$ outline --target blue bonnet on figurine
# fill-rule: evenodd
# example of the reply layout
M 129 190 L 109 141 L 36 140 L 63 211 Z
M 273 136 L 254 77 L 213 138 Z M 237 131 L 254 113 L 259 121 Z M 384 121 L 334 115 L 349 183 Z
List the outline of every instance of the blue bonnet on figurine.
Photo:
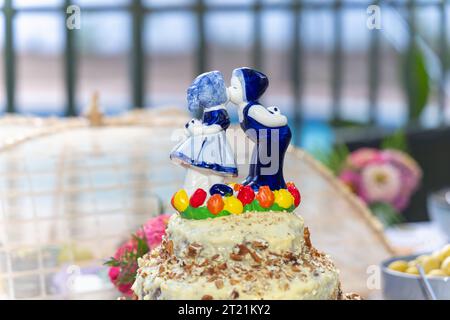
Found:
M 232 76 L 238 79 L 240 83 L 244 90 L 242 90 L 242 95 L 243 101 L 257 103 L 259 99 L 264 93 L 269 85 L 269 81 L 266 75 L 261 72 L 245 67 L 233 70 Z

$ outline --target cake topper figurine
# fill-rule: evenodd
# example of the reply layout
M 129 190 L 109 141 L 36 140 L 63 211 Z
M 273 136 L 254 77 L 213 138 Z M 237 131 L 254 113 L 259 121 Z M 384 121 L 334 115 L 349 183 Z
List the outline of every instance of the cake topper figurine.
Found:
M 259 103 L 259 99 L 263 95 L 269 84 L 268 78 L 261 72 L 247 68 L 238 68 L 232 72 L 231 85 L 227 90 L 222 74 L 218 71 L 207 72 L 197 77 L 187 91 L 188 108 L 194 115 L 203 113 L 202 120 L 193 119 L 186 124 L 186 136 L 172 151 L 170 155 L 171 160 L 187 169 L 184 187 L 175 193 L 171 202 L 174 208 L 186 219 L 203 219 L 242 214 L 246 212 L 284 212 L 292 212 L 300 204 L 301 198 L 300 193 L 293 183 L 286 183 L 283 176 L 283 160 L 291 139 L 291 132 L 285 116 L 275 107 L 266 108 Z M 234 155 L 226 139 L 226 131 L 231 123 L 225 106 L 229 99 L 238 107 L 240 127 L 255 144 L 247 177 L 242 184 L 234 183 L 228 185 L 224 183 L 225 177 L 236 177 L 238 173 Z
M 186 137 L 172 151 L 170 155 L 171 160 L 187 168 L 184 188 L 189 195 L 199 188 L 208 190 L 216 184 L 222 184 L 225 177 L 234 177 L 238 175 L 238 171 L 234 155 L 226 139 L 226 131 L 230 124 L 230 120 L 225 105 L 228 101 L 227 89 L 222 73 L 218 71 L 211 71 L 198 76 L 187 90 L 188 109 L 193 113 L 203 113 L 202 121 L 195 119 L 190 120 L 185 126 L 186 130 Z
M 251 186 L 254 190 L 258 190 L 262 186 L 267 186 L 272 190 L 277 190 L 286 188 L 286 184 L 283 176 L 283 167 L 284 157 L 291 139 L 291 131 L 288 125 L 286 117 L 281 114 L 280 110 L 276 107 L 265 108 L 258 101 L 268 87 L 269 82 L 267 76 L 260 72 L 246 67 L 235 69 L 232 74 L 231 85 L 229 92 L 231 102 L 237 106 L 238 110 L 240 125 L 247 137 L 255 143 L 248 175 L 242 184 Z

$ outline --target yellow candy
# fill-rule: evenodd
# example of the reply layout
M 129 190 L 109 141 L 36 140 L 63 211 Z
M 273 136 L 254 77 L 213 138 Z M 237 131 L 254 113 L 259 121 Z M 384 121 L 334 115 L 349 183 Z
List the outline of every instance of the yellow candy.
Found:
M 240 200 L 233 196 L 229 196 L 231 197 L 226 197 L 223 199 L 224 203 L 224 207 L 223 210 L 225 210 L 231 213 L 231 214 L 238 215 L 242 213 L 243 211 L 243 206 Z
M 450 256 L 448 257 L 444 260 L 444 261 L 441 266 L 441 270 L 448 276 L 450 276 Z
M 447 276 L 445 272 L 443 270 L 439 269 L 435 269 L 433 270 L 432 270 L 428 273 L 427 274 L 428 276 L 435 277 L 443 277 Z
M 275 199 L 275 203 L 282 208 L 287 209 L 291 207 L 294 203 L 294 199 L 292 195 L 288 190 L 284 189 L 279 189 L 281 190 L 274 191 Z
M 172 204 L 176 210 L 180 212 L 184 212 L 188 207 L 189 205 L 189 198 L 185 190 L 183 188 L 175 193 L 172 200 Z
M 405 272 L 408 267 L 408 262 L 403 260 L 397 260 L 399 261 L 395 261 L 389 264 L 388 268 L 391 270 L 397 271 L 400 272 Z
M 435 269 L 439 269 L 441 263 L 440 262 L 437 258 L 429 257 L 422 259 L 421 263 L 420 263 L 426 273 L 430 272 L 430 271 Z
M 405 273 L 413 275 L 419 275 L 419 271 L 418 271 L 417 267 L 413 266 L 415 267 L 408 267 L 408 269 L 406 269 Z

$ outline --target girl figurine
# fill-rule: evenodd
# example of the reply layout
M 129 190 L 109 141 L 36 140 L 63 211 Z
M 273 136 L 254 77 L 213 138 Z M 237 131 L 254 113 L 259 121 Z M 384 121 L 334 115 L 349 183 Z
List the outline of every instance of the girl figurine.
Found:
M 234 155 L 226 139 L 226 129 L 230 126 L 230 121 L 225 106 L 228 100 L 227 90 L 222 73 L 218 71 L 213 71 L 199 75 L 188 89 L 187 96 L 189 110 L 194 113 L 201 113 L 203 110 L 203 121 L 193 119 L 186 124 L 187 137 L 174 148 L 170 155 L 171 160 L 186 167 L 187 171 L 184 188 L 188 194 L 192 194 L 198 187 L 207 190 L 213 185 L 219 183 L 223 183 L 225 177 L 234 177 L 238 175 L 238 171 Z
M 290 142 L 292 135 L 285 116 L 281 114 L 280 110 L 275 107 L 265 108 L 258 101 L 268 87 L 269 82 L 267 76 L 260 72 L 249 68 L 238 68 L 233 71 L 231 81 L 231 86 L 229 92 L 231 102 L 238 106 L 238 110 L 240 125 L 246 134 L 255 144 L 249 169 L 249 174 L 242 184 L 251 186 L 255 191 L 261 186 L 269 186 L 271 190 L 278 190 L 287 187 L 283 175 L 283 167 L 284 157 Z

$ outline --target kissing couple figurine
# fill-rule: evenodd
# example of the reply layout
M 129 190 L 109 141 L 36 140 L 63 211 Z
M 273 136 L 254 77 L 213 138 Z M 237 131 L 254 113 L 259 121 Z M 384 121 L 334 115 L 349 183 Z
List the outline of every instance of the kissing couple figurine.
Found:
M 170 155 L 171 160 L 181 165 L 187 169 L 184 188 L 188 194 L 192 194 L 198 187 L 208 191 L 211 187 L 222 186 L 227 189 L 223 183 L 226 177 L 236 177 L 238 173 L 235 156 L 226 138 L 226 131 L 230 124 L 229 116 L 225 106 L 229 101 L 237 106 L 240 125 L 248 138 L 255 143 L 247 177 L 241 184 L 250 186 L 256 191 L 262 186 L 268 186 L 272 191 L 287 188 L 283 175 L 283 167 L 284 157 L 291 139 L 291 132 L 286 118 L 277 107 L 266 108 L 260 104 L 259 100 L 266 90 L 269 84 L 268 78 L 262 72 L 244 67 L 233 70 L 231 81 L 231 86 L 227 88 L 222 73 L 218 71 L 212 71 L 199 75 L 187 90 L 188 109 L 194 113 L 203 113 L 202 120 L 192 119 L 185 125 L 186 131 L 186 137 L 172 151 Z

